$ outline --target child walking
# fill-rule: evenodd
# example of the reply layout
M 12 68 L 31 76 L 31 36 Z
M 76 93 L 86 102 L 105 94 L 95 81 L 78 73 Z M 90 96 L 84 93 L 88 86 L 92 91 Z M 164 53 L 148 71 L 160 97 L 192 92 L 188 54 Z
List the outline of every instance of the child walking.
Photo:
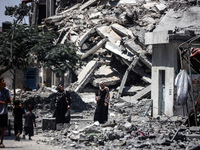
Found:
M 14 103 L 13 116 L 14 114 L 14 127 L 15 137 L 15 141 L 20 141 L 20 135 L 22 132 L 23 125 L 22 120 L 23 114 L 25 114 L 25 113 L 24 109 L 20 106 L 20 102 L 19 100 L 15 100 Z
M 35 116 L 32 112 L 33 108 L 32 105 L 28 105 L 27 111 L 29 111 L 24 115 L 25 121 L 24 127 L 25 133 L 25 135 L 29 135 L 29 140 L 33 140 L 31 138 L 32 135 L 33 137 L 34 133 L 33 123 L 36 128 L 36 125 Z

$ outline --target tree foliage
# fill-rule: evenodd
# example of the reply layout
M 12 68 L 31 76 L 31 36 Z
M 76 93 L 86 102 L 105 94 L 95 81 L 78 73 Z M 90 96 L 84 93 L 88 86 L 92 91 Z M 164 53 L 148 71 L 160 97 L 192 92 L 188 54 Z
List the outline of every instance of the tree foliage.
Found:
M 21 3 L 19 7 L 15 6 L 14 8 L 8 6 L 5 14 L 12 15 L 16 17 L 16 22 L 13 24 L 11 29 L 0 33 L 0 75 L 9 70 L 13 68 L 12 64 L 12 60 L 14 65 L 18 69 L 27 68 L 25 67 L 33 66 L 36 61 L 40 63 L 40 65 L 48 68 L 58 74 L 56 75 L 62 76 L 68 69 L 72 70 L 77 68 L 76 66 L 80 59 L 79 58 L 76 53 L 77 47 L 72 43 L 68 43 L 57 45 L 55 45 L 55 40 L 58 37 L 55 31 L 50 31 L 44 32 L 36 26 L 30 26 L 26 24 L 21 24 L 22 16 L 25 16 L 28 12 L 29 7 L 22 6 Z M 12 54 L 13 58 L 11 58 L 11 44 L 12 46 Z

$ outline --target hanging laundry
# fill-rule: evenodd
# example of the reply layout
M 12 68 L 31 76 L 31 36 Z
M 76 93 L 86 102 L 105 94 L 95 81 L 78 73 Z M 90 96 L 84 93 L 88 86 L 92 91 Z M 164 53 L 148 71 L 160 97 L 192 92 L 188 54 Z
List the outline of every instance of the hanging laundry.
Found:
M 177 99 L 178 101 L 181 105 L 185 105 L 188 97 L 188 92 L 190 91 L 192 83 L 191 84 L 191 80 L 186 71 L 187 70 L 180 70 L 180 71 L 175 80 L 175 87 L 177 87 Z

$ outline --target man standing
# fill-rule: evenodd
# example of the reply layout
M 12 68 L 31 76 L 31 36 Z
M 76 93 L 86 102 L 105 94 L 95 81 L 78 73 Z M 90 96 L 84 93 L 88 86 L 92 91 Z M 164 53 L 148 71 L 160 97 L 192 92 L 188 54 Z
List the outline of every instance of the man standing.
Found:
M 4 79 L 5 78 L 0 78 L 0 126 L 2 129 L 1 137 L 0 148 L 5 148 L 5 145 L 4 147 L 3 141 L 5 133 L 6 128 L 8 123 L 8 111 L 7 104 L 11 102 L 12 99 L 9 91 L 6 87 L 5 89 L 6 86 L 6 83 Z
M 105 123 L 108 119 L 108 106 L 110 98 L 109 92 L 109 88 L 104 85 L 104 82 L 100 82 L 99 85 L 99 97 L 97 97 L 97 107 L 95 111 L 94 120 L 95 121 L 99 121 L 99 123 Z

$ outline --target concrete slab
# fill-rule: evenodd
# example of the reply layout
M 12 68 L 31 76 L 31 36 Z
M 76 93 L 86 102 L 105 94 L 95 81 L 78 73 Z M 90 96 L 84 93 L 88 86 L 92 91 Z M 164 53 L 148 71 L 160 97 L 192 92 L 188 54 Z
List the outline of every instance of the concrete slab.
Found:
M 145 4 L 142 5 L 147 9 L 153 9 L 151 8 L 155 7 L 155 5 L 159 4 L 156 2 L 148 2 Z
M 75 84 L 75 86 L 76 86 L 74 91 L 76 92 L 80 92 L 84 87 L 91 79 L 92 74 L 93 76 L 94 71 L 97 67 L 98 66 L 98 62 L 96 61 L 90 61 L 86 66 L 79 74 L 77 78 L 78 78 L 78 79 Z
M 90 55 L 94 53 L 98 50 L 106 43 L 107 39 L 102 39 L 102 40 L 97 43 L 97 44 L 84 54 L 81 56 L 81 59 L 85 59 L 86 58 Z
M 129 56 L 125 54 L 121 51 L 121 48 L 117 46 L 117 45 L 110 42 L 106 42 L 105 48 L 107 49 L 115 54 L 116 54 L 126 60 L 131 61 L 132 61 L 133 57 L 134 56 Z
M 119 77 L 117 76 L 114 76 L 110 77 L 104 77 L 95 79 L 92 81 L 92 85 L 96 87 L 100 87 L 99 86 L 100 81 L 103 81 L 106 86 L 112 86 L 120 83 L 121 81 Z
M 200 139 L 200 135 L 198 134 L 185 134 L 186 137 L 190 139 L 195 139 L 193 138 L 197 139 Z
M 135 58 L 131 64 L 130 64 L 125 73 L 123 77 L 121 82 L 120 87 L 117 94 L 117 98 L 121 98 L 120 97 L 123 91 L 124 87 L 125 84 L 129 73 L 131 69 L 135 67 L 139 59 L 139 57 Z
M 164 13 L 164 12 L 166 9 L 167 8 L 166 5 L 161 3 L 162 4 L 158 4 L 157 3 L 156 8 L 159 12 L 160 13 Z
M 150 94 L 151 90 L 151 85 L 150 85 L 146 87 L 145 88 L 138 92 L 137 91 L 137 95 L 136 93 L 132 98 L 138 100 L 145 97 L 145 96 Z
M 114 74 L 115 73 L 112 67 L 111 69 L 111 66 L 103 65 L 102 65 L 100 68 L 95 71 L 94 76 L 97 77 L 110 76 Z
M 119 98 L 125 101 L 130 103 L 137 104 L 138 102 L 139 101 L 132 96 L 124 96 Z
M 95 19 L 100 17 L 101 15 L 102 17 L 102 13 L 100 12 L 95 12 L 97 13 L 93 13 L 88 17 L 91 19 Z
M 112 24 L 111 26 L 114 31 L 123 36 L 129 36 L 133 37 L 133 35 L 131 31 L 124 27 L 118 24 Z
M 140 91 L 145 87 L 141 86 L 133 86 L 129 87 L 125 86 L 123 90 L 123 95 L 127 95 L 132 96 L 137 92 Z M 119 90 L 119 87 L 116 89 Z
M 195 27 L 197 28 L 197 24 L 198 26 L 200 23 L 200 19 L 196 19 L 199 18 L 200 18 L 200 10 L 198 6 L 192 6 L 194 7 L 190 7 L 187 11 L 175 11 L 171 9 L 168 10 L 165 15 L 156 27 L 154 31 L 162 31 L 171 30 L 173 31 L 176 27 L 180 28 Z
M 162 31 L 158 32 L 150 32 L 145 34 L 145 43 L 146 45 L 151 44 L 164 44 L 169 43 L 169 36 L 168 31 Z
M 79 95 L 82 99 L 84 102 L 88 103 L 92 102 L 96 102 L 96 97 L 95 93 L 79 93 Z
M 141 53 L 142 52 L 141 47 L 135 44 L 134 40 L 129 40 L 125 41 L 125 47 L 132 52 L 137 55 Z
M 99 35 L 103 38 L 108 38 L 108 39 L 111 43 L 115 43 L 118 47 L 120 42 L 118 41 L 121 41 L 121 37 L 117 34 L 115 34 L 117 33 L 113 31 L 110 26 L 102 26 L 100 27 L 99 27 L 96 29 Z
M 120 0 L 118 4 L 137 4 L 136 0 Z
M 76 45 L 78 46 L 82 46 L 82 45 L 87 39 L 88 38 L 92 35 L 91 34 L 95 33 L 97 31 L 95 30 L 97 29 L 93 28 L 89 30 L 82 35 L 77 41 Z

